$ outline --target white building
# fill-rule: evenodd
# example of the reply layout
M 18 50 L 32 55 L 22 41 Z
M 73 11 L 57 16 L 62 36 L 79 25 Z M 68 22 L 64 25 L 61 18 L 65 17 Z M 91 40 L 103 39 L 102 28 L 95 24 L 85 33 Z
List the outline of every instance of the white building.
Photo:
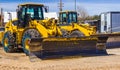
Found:
M 44 13 L 44 17 L 47 18 L 53 18 L 58 19 L 57 14 L 56 12 L 51 12 L 47 13 Z
M 5 12 L 3 13 L 4 15 L 4 21 L 5 23 L 9 21 L 10 17 L 9 19 L 9 16 L 8 12 Z M 10 12 L 9 13 L 11 13 L 12 17 L 12 20 L 16 18 L 17 18 L 17 13 L 15 12 Z
M 101 27 L 100 30 L 101 28 L 101 33 L 107 33 L 120 32 L 120 12 L 116 11 L 118 12 L 107 12 L 101 13 Z
M 59 19 L 57 17 L 57 13 L 55 12 L 51 12 L 47 13 L 44 13 L 44 18 L 52 18 Z M 3 15 L 4 13 L 4 21 L 5 23 L 9 21 L 10 17 L 9 19 L 9 15 L 8 12 L 4 12 Z M 12 20 L 17 18 L 17 13 L 15 12 L 10 12 L 12 15 Z

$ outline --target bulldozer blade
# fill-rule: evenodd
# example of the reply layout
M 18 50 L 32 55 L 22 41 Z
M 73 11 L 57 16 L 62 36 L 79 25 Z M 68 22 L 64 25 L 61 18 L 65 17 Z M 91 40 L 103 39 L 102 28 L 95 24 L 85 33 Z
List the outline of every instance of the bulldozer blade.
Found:
M 39 58 L 47 58 L 45 57 L 50 56 L 57 55 L 55 56 L 64 55 L 69 55 L 81 53 L 90 54 L 99 54 L 97 53 L 101 54 L 100 53 L 104 54 L 102 53 L 106 54 L 106 46 L 105 46 L 107 38 L 100 37 L 96 37 L 92 36 L 93 37 L 87 37 L 71 38 L 52 38 L 38 39 L 39 38 L 35 39 L 31 39 L 30 46 L 29 44 L 30 48 L 30 60 L 33 61 Z

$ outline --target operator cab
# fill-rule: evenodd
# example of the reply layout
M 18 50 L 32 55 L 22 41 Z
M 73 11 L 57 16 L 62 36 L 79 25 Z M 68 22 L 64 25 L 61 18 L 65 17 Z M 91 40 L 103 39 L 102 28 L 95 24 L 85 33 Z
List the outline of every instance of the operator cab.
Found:
M 67 11 L 63 12 L 60 12 L 59 15 L 59 24 L 62 25 L 70 25 L 72 23 L 77 23 L 77 12 L 73 11 Z
M 44 6 L 45 5 L 39 4 L 31 4 L 27 3 L 29 4 L 20 4 L 18 7 L 17 15 L 18 17 L 18 22 L 19 26 L 26 27 L 27 26 L 29 21 L 32 20 L 44 20 L 43 10 Z M 46 12 L 46 9 L 45 10 Z

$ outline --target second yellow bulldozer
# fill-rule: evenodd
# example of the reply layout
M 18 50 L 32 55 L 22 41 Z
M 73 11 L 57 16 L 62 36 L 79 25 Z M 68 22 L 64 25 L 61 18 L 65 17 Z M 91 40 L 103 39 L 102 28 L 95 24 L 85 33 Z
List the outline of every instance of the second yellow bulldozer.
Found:
M 80 37 L 94 35 L 96 34 L 96 27 L 95 26 L 91 26 L 88 24 L 78 23 L 77 16 L 78 18 L 77 14 L 78 15 L 76 11 L 61 11 L 59 14 L 59 24 L 57 25 L 59 25 L 62 32 L 63 32 L 64 36 L 71 37 Z
M 89 36 L 88 37 L 86 33 L 85 35 L 87 36 L 82 37 L 64 37 L 64 35 L 59 26 L 57 26 L 57 21 L 54 19 L 44 19 L 43 8 L 45 8 L 46 13 L 47 11 L 47 10 L 43 4 L 25 3 L 26 4 L 22 4 L 18 5 L 17 16 L 17 20 L 12 21 L 11 19 L 5 26 L 5 29 L 4 36 L 2 40 L 2 44 L 4 48 L 5 52 L 14 52 L 20 49 L 22 49 L 26 55 L 33 56 L 37 56 L 43 57 L 44 55 L 48 55 L 49 53 L 53 53 L 54 51 L 54 54 L 60 53 L 64 54 L 65 52 L 70 53 L 74 53 L 71 51 L 77 52 L 84 53 L 82 52 L 93 53 L 106 53 L 105 42 L 106 44 L 107 37 L 105 36 Z M 91 31 L 90 33 L 92 33 Z

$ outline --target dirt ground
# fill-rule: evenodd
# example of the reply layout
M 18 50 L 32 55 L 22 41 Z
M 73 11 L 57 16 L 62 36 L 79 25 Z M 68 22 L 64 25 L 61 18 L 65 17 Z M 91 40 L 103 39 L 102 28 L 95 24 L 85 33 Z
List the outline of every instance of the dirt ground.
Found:
M 109 55 L 101 56 L 93 56 L 85 57 L 77 56 L 73 58 L 73 57 L 66 58 L 52 59 L 43 60 L 36 62 L 31 62 L 29 61 L 29 57 L 27 56 L 23 53 L 5 53 L 1 47 L 0 50 L 0 70 L 120 70 L 120 48 L 110 49 L 107 50 L 107 51 Z

